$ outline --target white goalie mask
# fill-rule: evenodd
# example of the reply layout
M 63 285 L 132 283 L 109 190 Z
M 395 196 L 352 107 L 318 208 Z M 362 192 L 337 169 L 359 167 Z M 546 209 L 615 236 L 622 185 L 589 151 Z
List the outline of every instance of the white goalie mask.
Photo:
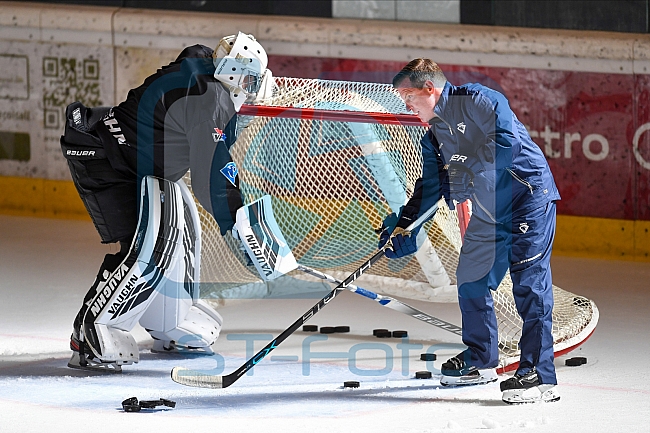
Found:
M 231 99 L 238 113 L 244 102 L 253 102 L 268 98 L 272 92 L 272 72 L 267 68 L 268 59 L 264 48 L 257 42 L 253 36 L 239 32 L 238 34 L 222 38 L 214 53 L 215 72 L 214 77 L 229 89 Z

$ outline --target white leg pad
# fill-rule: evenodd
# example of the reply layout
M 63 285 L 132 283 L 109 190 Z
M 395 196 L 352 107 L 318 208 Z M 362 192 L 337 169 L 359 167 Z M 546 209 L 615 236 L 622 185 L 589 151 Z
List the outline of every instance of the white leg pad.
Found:
M 155 338 L 164 342 L 173 342 L 178 346 L 189 349 L 203 349 L 207 350 L 217 340 L 222 326 L 223 320 L 219 314 L 208 306 L 206 310 L 196 305 L 189 309 L 183 321 L 174 328 L 164 332 L 149 330 L 150 334 Z
M 180 258 L 178 263 L 179 273 L 183 277 L 176 281 L 167 281 L 158 293 L 140 319 L 140 324 L 155 338 L 154 350 L 161 351 L 175 347 L 181 349 L 203 349 L 211 352 L 210 346 L 217 340 L 223 321 L 222 317 L 211 307 L 199 298 L 201 231 L 199 216 L 194 200 L 187 186 L 181 180 L 176 182 L 183 200 L 184 224 Z
M 90 304 L 84 318 L 84 335 L 95 355 L 104 362 L 129 363 L 138 361 L 138 351 L 130 332 L 150 306 L 154 300 L 160 297 L 159 291 L 178 290 L 178 286 L 191 293 L 183 298 L 190 298 L 187 310 L 192 303 L 191 299 L 194 283 L 191 278 L 188 282 L 185 269 L 187 265 L 184 246 L 185 216 L 183 195 L 178 185 L 168 181 L 151 177 L 144 177 L 142 184 L 142 203 L 137 231 L 129 253 L 122 263 L 102 285 L 98 287 L 97 294 Z
M 216 322 L 219 324 L 220 328 L 223 323 L 223 318 L 219 313 L 203 300 L 199 300 L 194 306 L 212 318 Z
M 137 344 L 130 332 L 100 324 L 96 324 L 95 328 L 101 345 L 103 350 L 102 362 L 113 363 L 120 365 L 135 363 L 139 362 L 139 353 Z

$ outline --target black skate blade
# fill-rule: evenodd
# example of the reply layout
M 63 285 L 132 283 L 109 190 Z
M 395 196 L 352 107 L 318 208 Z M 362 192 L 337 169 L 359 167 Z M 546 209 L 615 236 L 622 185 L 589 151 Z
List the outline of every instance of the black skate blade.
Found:
M 67 363 L 67 367 L 74 369 L 97 373 L 98 374 L 121 374 L 122 372 L 121 367 L 117 367 L 113 369 L 108 368 L 104 367 L 98 367 L 84 366 Z
M 69 368 L 93 372 L 100 374 L 121 374 L 122 370 L 121 366 L 113 364 L 104 364 L 104 367 L 100 364 L 94 363 L 91 361 L 87 361 L 87 365 L 81 365 L 80 362 L 79 353 L 74 352 L 72 357 L 67 365 Z
M 196 356 L 194 355 L 203 356 L 213 356 L 215 353 L 211 346 L 203 347 L 198 347 L 178 345 L 173 342 L 167 347 L 159 340 L 154 340 L 154 343 L 150 349 L 152 354 L 161 354 L 172 355 L 189 356 L 187 355 Z

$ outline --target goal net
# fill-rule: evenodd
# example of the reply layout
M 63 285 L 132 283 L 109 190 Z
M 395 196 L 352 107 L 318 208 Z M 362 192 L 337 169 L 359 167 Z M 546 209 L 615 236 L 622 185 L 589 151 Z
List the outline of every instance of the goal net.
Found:
M 250 203 L 267 194 L 271 196 L 277 222 L 299 263 L 344 279 L 376 252 L 378 238 L 375 231 L 389 213 L 396 212 L 408 199 L 421 172 L 420 140 L 428 127 L 409 112 L 392 86 L 384 84 L 277 77 L 272 97 L 259 106 L 243 106 L 239 114 L 237 139 L 230 152 L 239 169 L 240 185 L 245 203 Z M 393 296 L 438 302 L 453 302 L 457 300 L 455 274 L 462 240 L 459 227 L 459 215 L 441 202 L 436 216 L 424 225 L 424 243 L 414 255 L 395 260 L 380 260 L 364 274 L 362 285 L 374 291 Z M 202 223 L 201 281 L 203 298 L 218 299 L 264 297 L 265 286 L 243 257 L 235 241 L 228 236 L 222 237 L 214 219 L 199 206 Z M 553 332 L 556 356 L 568 352 L 586 340 L 595 329 L 599 313 L 593 301 L 554 286 Z M 522 323 L 515 307 L 510 276 L 506 276 L 493 297 L 499 328 L 500 370 L 515 369 L 519 358 L 518 345 Z M 469 217 L 468 210 L 461 210 L 461 222 Z M 191 177 L 188 173 L 184 180 L 191 186 Z

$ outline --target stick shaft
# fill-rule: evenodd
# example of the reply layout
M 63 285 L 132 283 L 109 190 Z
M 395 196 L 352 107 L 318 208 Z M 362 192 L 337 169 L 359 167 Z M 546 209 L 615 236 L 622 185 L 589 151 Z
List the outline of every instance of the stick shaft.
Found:
M 338 284 L 335 288 L 299 318 L 289 327 L 236 370 L 229 374 L 224 376 L 207 375 L 202 373 L 176 367 L 171 371 L 171 377 L 175 382 L 190 386 L 217 388 L 225 388 L 231 385 L 263 359 L 299 328 L 303 324 L 309 320 L 331 301 L 343 290 L 347 289 L 350 284 L 362 275 L 384 255 L 384 251 L 391 242 L 387 242 L 370 258 L 344 280 Z M 435 204 L 415 221 L 408 226 L 405 230 L 410 231 L 415 227 L 423 223 L 437 211 L 438 206 Z
M 411 306 L 389 296 L 381 295 L 366 289 L 356 286 L 353 284 L 348 284 L 347 290 L 370 299 L 374 300 L 383 306 L 410 316 L 416 319 L 445 330 L 457 335 L 462 336 L 462 329 L 458 326 L 435 317 L 421 311 Z M 298 269 L 313 276 L 326 280 L 332 283 L 338 284 L 342 281 L 322 272 L 302 265 L 298 265 Z

